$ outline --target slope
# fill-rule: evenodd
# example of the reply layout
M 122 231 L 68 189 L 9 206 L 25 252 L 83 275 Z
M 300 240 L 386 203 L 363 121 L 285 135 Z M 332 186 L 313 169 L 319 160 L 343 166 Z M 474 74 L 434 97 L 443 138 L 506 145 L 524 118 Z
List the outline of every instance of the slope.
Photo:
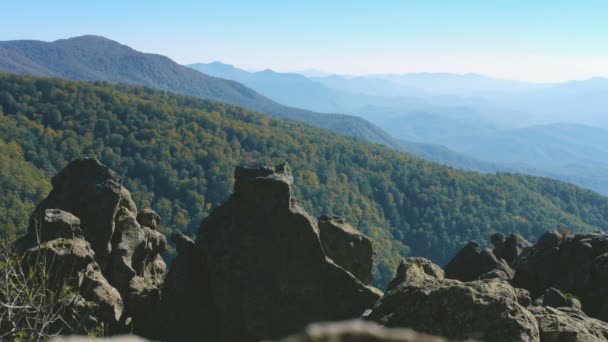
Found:
M 488 175 L 460 171 L 421 160 L 384 147 L 363 142 L 296 122 L 260 115 L 238 107 L 139 87 L 80 82 L 12 75 L 0 75 L 0 136 L 11 146 L 16 144 L 22 150 L 23 162 L 49 178 L 75 157 L 96 156 L 123 175 L 139 206 L 154 208 L 163 218 L 164 234 L 179 230 L 192 235 L 202 218 L 230 194 L 234 165 L 274 165 L 287 160 L 292 165 L 298 194 L 307 210 L 316 215 L 325 213 L 342 215 L 357 228 L 372 238 L 380 251 L 377 284 L 389 281 L 400 255 L 411 254 L 428 257 L 440 263 L 446 262 L 463 243 L 471 239 L 485 241 L 492 231 L 517 232 L 532 240 L 547 229 L 591 230 L 608 228 L 608 199 L 590 191 L 568 184 L 536 177 L 508 174 Z M 26 187 L 17 179 L 4 185 L 3 194 L 33 203 L 40 201 L 40 194 L 28 195 Z M 27 220 L 27 208 L 20 210 L 8 201 L 7 216 L 0 218 L 0 225 Z M 14 179 L 14 169 L 3 169 L 1 179 Z
M 66 78 L 75 80 L 100 81 L 138 85 L 229 103 L 275 116 L 301 121 L 346 135 L 396 148 L 398 144 L 390 136 L 374 125 L 360 118 L 346 115 L 329 115 L 283 106 L 236 82 L 209 76 L 180 65 L 164 56 L 139 52 L 127 46 L 100 36 L 82 36 L 53 42 L 33 41 L 8 41 L 0 42 L 0 70 L 13 73 Z

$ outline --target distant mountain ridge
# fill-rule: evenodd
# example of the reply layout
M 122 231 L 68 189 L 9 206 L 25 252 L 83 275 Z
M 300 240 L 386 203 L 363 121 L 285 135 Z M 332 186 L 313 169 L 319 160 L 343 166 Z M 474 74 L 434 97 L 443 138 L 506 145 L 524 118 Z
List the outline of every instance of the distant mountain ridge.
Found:
M 324 115 L 281 105 L 236 82 L 209 76 L 180 65 L 161 55 L 142 53 L 104 37 L 94 36 L 84 36 L 51 42 L 33 41 L 12 41 L 0 42 L 0 70 L 21 74 L 29 74 L 37 76 L 48 76 L 87 81 L 105 81 L 147 86 L 155 89 L 168 90 L 205 99 L 215 100 L 241 106 L 275 116 L 297 120 L 344 134 L 393 147 L 396 143 L 380 129 L 359 118 L 345 115 Z
M 346 76 L 336 75 L 308 78 L 301 75 L 266 70 L 262 72 L 247 72 L 236 67 L 217 62 L 189 66 L 215 76 L 237 80 L 271 98 L 290 105 L 321 111 L 334 110 L 363 117 L 382 128 L 393 137 L 407 141 L 405 151 L 427 159 L 459 167 L 488 172 L 500 171 L 519 172 L 545 176 L 575 183 L 608 194 L 608 166 L 608 153 L 605 129 L 585 126 L 576 120 L 601 123 L 605 119 L 597 118 L 608 106 L 602 105 L 605 97 L 602 93 L 608 93 L 608 81 L 602 78 L 553 84 L 537 84 L 498 79 L 476 74 L 421 73 L 397 75 Z M 595 101 L 594 111 L 584 112 L 584 108 Z M 550 122 L 552 110 L 556 122 Z M 559 109 L 553 103 L 563 103 Z
M 384 145 L 405 152 L 415 153 L 423 158 L 461 168 L 469 168 L 473 165 L 478 165 L 472 169 L 485 171 L 494 170 L 492 166 L 433 145 L 415 144 L 393 138 L 379 127 L 359 117 L 341 114 L 323 114 L 282 105 L 237 82 L 211 76 L 178 64 L 164 56 L 139 52 L 127 46 L 103 37 L 89 35 L 49 42 L 26 40 L 0 42 L 0 71 L 22 74 L 57 77 L 86 81 L 104 81 L 144 86 L 227 103 L 279 117 L 300 121 L 311 125 L 370 142 Z M 273 74 L 269 70 L 263 74 Z

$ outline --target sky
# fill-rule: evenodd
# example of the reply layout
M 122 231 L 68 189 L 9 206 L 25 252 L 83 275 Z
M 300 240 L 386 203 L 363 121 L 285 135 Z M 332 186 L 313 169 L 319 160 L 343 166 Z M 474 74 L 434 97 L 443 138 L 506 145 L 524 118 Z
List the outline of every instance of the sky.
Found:
M 314 69 L 341 74 L 354 74 L 428 72 L 477 73 L 502 78 L 536 82 L 550 82 L 608 76 L 608 1 L 512 0 L 457 1 L 451 0 L 401 1 L 373 0 L 239 1 L 224 0 L 208 1 L 105 0 L 101 1 L 63 0 L 3 0 L 0 16 L 0 40 L 31 39 L 49 41 L 87 34 L 101 35 L 143 51 L 165 55 L 182 64 L 219 61 L 250 70 L 272 69 L 279 71 L 294 71 Z

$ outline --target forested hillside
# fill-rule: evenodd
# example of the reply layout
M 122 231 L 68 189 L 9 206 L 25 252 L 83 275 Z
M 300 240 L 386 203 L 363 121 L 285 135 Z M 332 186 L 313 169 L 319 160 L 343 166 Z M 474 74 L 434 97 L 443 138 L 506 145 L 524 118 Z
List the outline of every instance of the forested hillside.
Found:
M 266 116 L 233 106 L 139 87 L 59 80 L 0 74 L 0 165 L 0 226 L 24 229 L 32 204 L 38 202 L 49 188 L 50 177 L 77 156 L 96 156 L 125 177 L 125 186 L 132 192 L 139 207 L 151 207 L 163 217 L 162 232 L 180 231 L 192 235 L 209 210 L 224 201 L 231 191 L 234 165 L 274 165 L 287 160 L 294 171 L 297 194 L 308 211 L 316 215 L 327 213 L 342 215 L 351 223 L 374 240 L 380 253 L 379 268 L 380 282 L 386 282 L 395 268 L 399 255 L 411 254 L 428 257 L 439 263 L 445 263 L 463 243 L 471 239 L 485 241 L 492 231 L 518 232 L 531 240 L 547 229 L 587 230 L 608 228 L 608 198 L 572 185 L 536 177 L 509 174 L 487 175 L 460 171 L 424 161 L 386 148 L 345 137 L 300 123 Z

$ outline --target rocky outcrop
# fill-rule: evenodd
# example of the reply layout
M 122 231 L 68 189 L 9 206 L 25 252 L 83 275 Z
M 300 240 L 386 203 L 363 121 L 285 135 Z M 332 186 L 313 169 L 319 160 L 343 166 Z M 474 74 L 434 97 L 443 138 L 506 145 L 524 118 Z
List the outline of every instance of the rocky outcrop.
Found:
M 427 259 L 418 257 L 411 257 L 403 259 L 402 260 L 399 265 L 395 276 L 388 286 L 387 291 L 391 291 L 403 283 L 414 285 L 418 284 L 422 285 L 426 279 L 444 279 L 444 271 L 438 266 Z
M 447 278 L 465 281 L 477 280 L 481 277 L 486 278 L 503 278 L 510 279 L 513 275 L 513 271 L 505 261 L 499 259 L 488 249 L 482 249 L 477 242 L 472 241 L 465 245 L 462 249 L 445 267 L 445 274 Z M 492 276 L 493 272 L 497 276 Z
M 542 342 L 561 342 L 582 341 L 599 342 L 608 340 L 608 326 L 605 322 L 590 318 L 578 309 L 574 308 L 533 307 L 529 310 L 533 313 L 539 324 L 540 336 Z
M 68 281 L 78 289 L 83 297 L 99 305 L 103 321 L 112 322 L 114 330 L 131 329 L 144 335 L 154 335 L 158 326 L 160 294 L 167 266 L 159 255 L 167 248 L 165 238 L 155 230 L 160 218 L 150 210 L 138 212 L 129 192 L 122 184 L 117 174 L 95 159 L 86 158 L 74 160 L 52 179 L 53 190 L 36 208 L 31 217 L 28 233 L 16 243 L 16 247 L 27 256 L 38 257 L 42 252 L 48 260 L 52 260 L 52 274 L 63 281 Z M 139 217 L 146 227 L 137 222 Z M 73 284 L 73 279 L 78 279 L 77 283 Z
M 179 295 L 178 283 L 186 281 L 201 281 L 193 290 L 204 295 L 186 304 L 186 312 L 194 312 L 195 317 L 209 316 L 214 318 L 212 330 L 206 332 L 198 326 L 180 326 L 180 339 L 199 340 L 250 341 L 280 337 L 301 329 L 307 324 L 317 321 L 338 320 L 358 317 L 376 302 L 381 293 L 360 281 L 348 268 L 358 271 L 352 264 L 342 267 L 326 254 L 322 245 L 317 220 L 309 215 L 293 197 L 293 178 L 287 164 L 255 169 L 236 167 L 234 192 L 226 202 L 214 210 L 201 224 L 195 245 L 178 236 L 184 252 L 194 256 L 188 260 L 178 255 L 167 280 L 167 292 Z M 366 241 L 359 235 L 345 229 L 340 222 L 342 232 L 337 233 L 360 242 Z M 344 253 L 358 254 L 362 247 L 357 245 Z M 169 340 L 177 340 L 175 336 L 169 336 Z M 366 252 L 363 256 L 371 256 Z
M 370 284 L 373 279 L 373 271 L 375 256 L 373 245 L 371 240 L 355 229 L 341 217 L 324 215 L 318 219 L 318 225 L 322 246 L 326 255 L 343 268 L 351 273 L 361 281 L 366 284 Z
M 505 260 L 508 263 L 512 263 L 523 251 L 525 249 L 533 245 L 525 239 L 520 235 L 516 233 L 512 234 L 508 237 L 501 233 L 496 233 L 491 236 L 491 241 L 494 246 L 493 253 L 496 257 L 496 258 Z
M 515 275 L 512 282 L 514 286 L 528 289 L 534 297 L 539 297 L 550 287 L 576 297 L 582 303 L 582 309 L 588 315 L 608 322 L 608 283 L 603 275 L 602 266 L 608 258 L 608 234 L 593 233 L 589 234 L 562 234 L 555 232 L 546 232 L 534 246 L 525 249 L 521 255 L 514 260 L 512 265 L 515 271 Z
M 393 282 L 392 288 L 374 307 L 365 317 L 388 327 L 407 327 L 423 332 L 458 340 L 469 339 L 478 339 L 490 341 L 538 341 L 539 335 L 538 327 L 535 317 L 523 306 L 529 303 L 525 293 L 515 290 L 507 282 L 492 280 L 465 282 L 443 278 L 441 272 L 437 272 L 425 262 L 418 258 L 414 260 L 406 260 L 400 265 L 397 277 L 403 280 L 398 285 Z
M 319 323 L 308 325 L 303 332 L 284 338 L 279 342 L 447 342 L 443 338 L 415 332 L 414 330 L 401 328 L 386 328 L 372 322 L 355 320 L 351 321 L 326 323 Z
M 530 244 L 520 236 L 514 234 L 508 237 L 498 233 L 491 236 L 491 242 L 496 246 L 492 252 L 494 259 L 486 253 L 480 253 L 480 249 L 476 243 L 472 242 L 465 246 L 462 250 L 446 267 L 446 276 L 472 279 L 482 269 L 490 268 L 491 261 L 496 259 L 508 264 L 512 269 L 511 277 L 500 277 L 497 269 L 479 278 L 501 278 L 509 281 L 514 288 L 529 291 L 535 306 L 527 306 L 527 310 L 533 314 L 539 325 L 541 341 L 606 341 L 605 331 L 608 327 L 608 283 L 603 272 L 608 260 L 608 234 L 596 233 L 573 234 L 550 231 L 543 235 L 535 245 Z

